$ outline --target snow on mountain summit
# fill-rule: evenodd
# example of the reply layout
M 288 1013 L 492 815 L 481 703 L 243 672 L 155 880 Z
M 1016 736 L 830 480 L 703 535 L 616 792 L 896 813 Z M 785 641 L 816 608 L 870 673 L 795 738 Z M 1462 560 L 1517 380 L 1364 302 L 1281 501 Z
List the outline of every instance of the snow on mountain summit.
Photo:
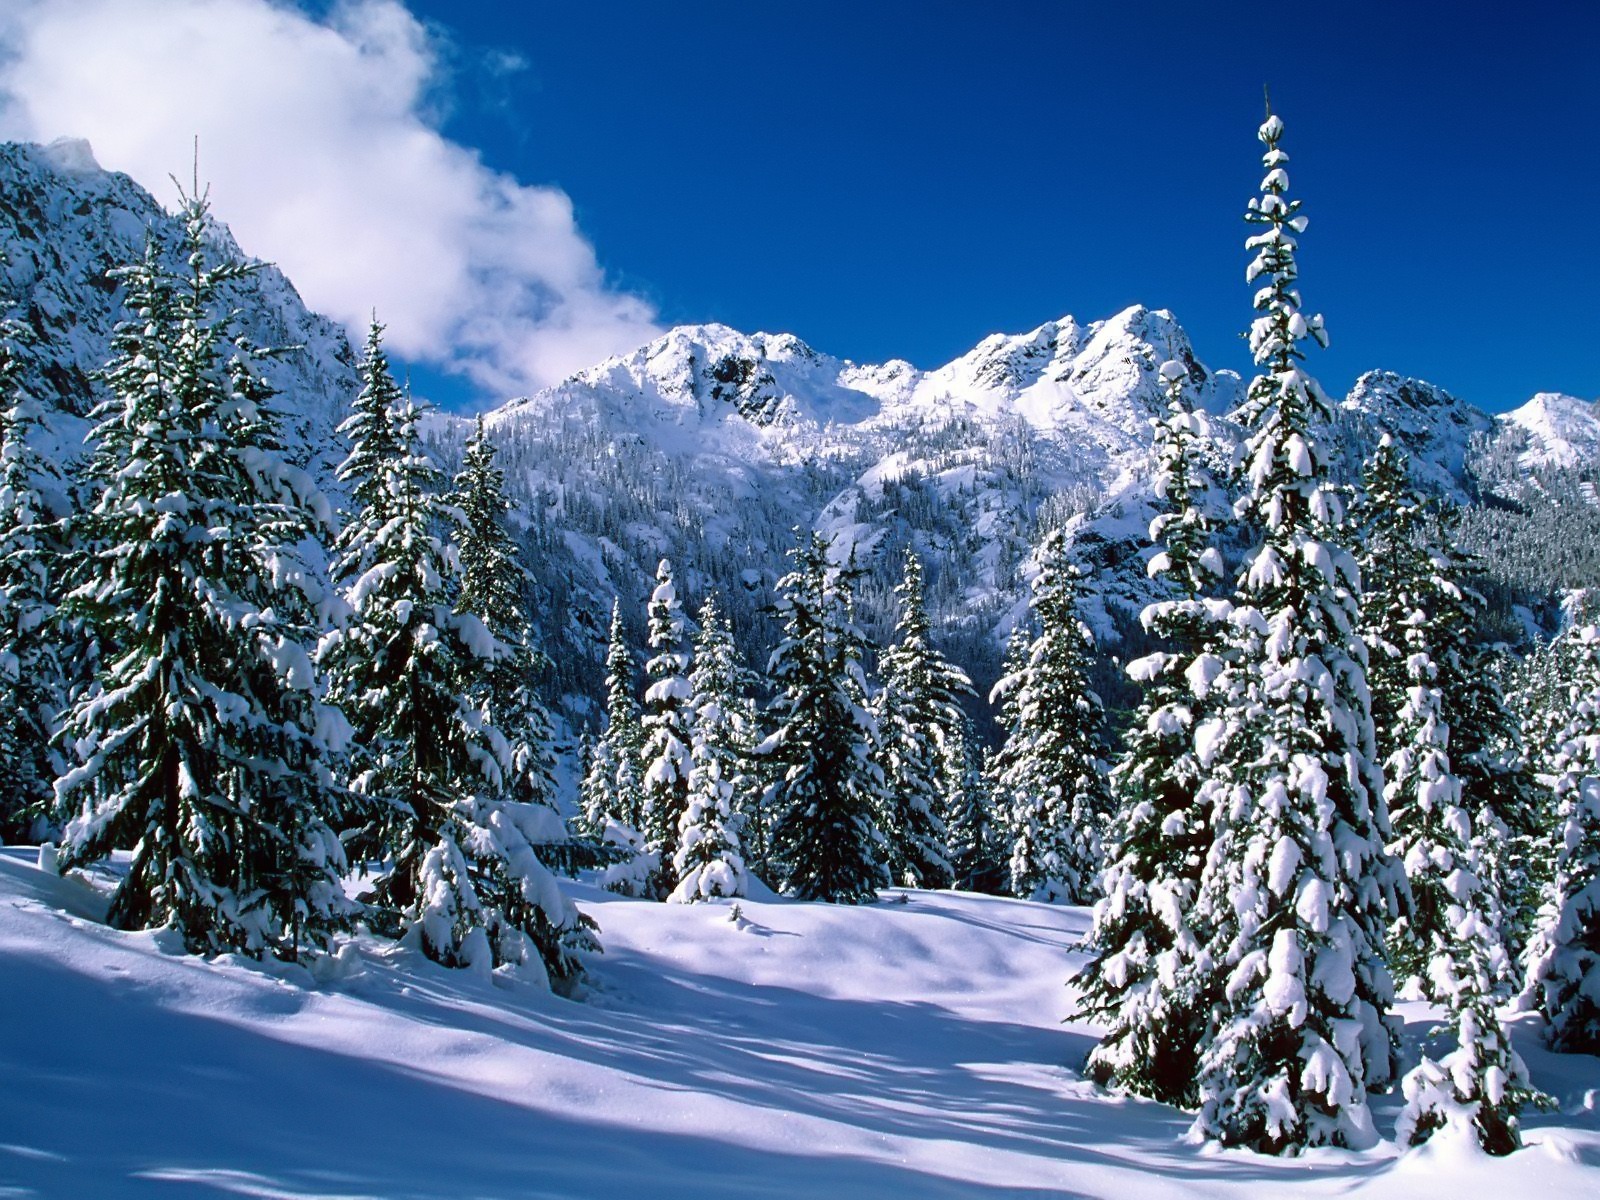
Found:
M 1565 467 L 1596 464 L 1600 459 L 1600 404 L 1559 393 L 1539 393 L 1522 406 L 1504 415 L 1501 421 L 1525 431 L 1532 441 L 1520 458 L 1524 466 L 1551 465 Z

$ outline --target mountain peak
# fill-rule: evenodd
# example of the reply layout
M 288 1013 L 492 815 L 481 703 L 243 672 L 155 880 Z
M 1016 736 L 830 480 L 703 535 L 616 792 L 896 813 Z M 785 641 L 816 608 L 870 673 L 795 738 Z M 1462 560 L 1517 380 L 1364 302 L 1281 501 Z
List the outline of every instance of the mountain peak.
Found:
M 1532 443 L 1521 457 L 1524 466 L 1551 465 L 1565 467 L 1593 465 L 1600 461 L 1600 404 L 1561 393 L 1542 392 L 1537 394 L 1524 405 L 1504 415 L 1501 420 L 1526 432 Z

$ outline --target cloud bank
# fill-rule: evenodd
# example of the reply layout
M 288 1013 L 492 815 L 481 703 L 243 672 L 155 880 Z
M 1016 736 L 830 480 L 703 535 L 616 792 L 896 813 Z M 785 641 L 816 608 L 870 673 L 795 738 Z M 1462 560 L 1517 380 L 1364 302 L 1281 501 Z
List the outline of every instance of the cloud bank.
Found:
M 312 307 L 360 331 L 375 308 L 388 326 L 388 345 L 401 356 L 465 374 L 493 398 L 527 392 L 645 341 L 658 332 L 652 305 L 608 285 L 591 245 L 577 228 L 570 199 L 557 188 L 527 185 L 487 167 L 473 150 L 444 138 L 430 118 L 447 84 L 436 39 L 398 0 L 346 0 L 321 19 L 270 0 L 27 0 L 0 17 L 0 136 L 10 139 L 88 138 L 103 165 L 132 175 L 167 203 L 175 198 L 167 176 L 187 177 L 193 136 L 200 137 L 202 179 L 211 181 L 214 208 L 248 252 L 281 265 Z

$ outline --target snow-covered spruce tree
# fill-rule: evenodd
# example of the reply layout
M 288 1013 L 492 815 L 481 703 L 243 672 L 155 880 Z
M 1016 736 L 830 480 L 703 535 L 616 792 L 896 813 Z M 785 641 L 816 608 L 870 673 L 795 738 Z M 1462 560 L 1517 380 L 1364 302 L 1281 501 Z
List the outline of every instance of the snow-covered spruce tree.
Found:
M 468 681 L 467 696 L 506 744 L 497 750 L 504 762 L 498 794 L 480 796 L 470 803 L 467 852 L 485 878 L 475 889 L 505 924 L 531 938 L 540 960 L 558 980 L 568 979 L 578 971 L 578 954 L 595 946 L 579 914 L 561 895 L 549 871 L 553 866 L 568 869 L 595 863 L 593 852 L 573 840 L 557 808 L 550 718 L 534 687 L 542 656 L 534 644 L 524 599 L 529 579 L 504 523 L 510 506 L 505 497 L 504 478 L 481 418 L 467 445 L 452 499 L 461 579 L 455 612 L 478 618 L 495 641 L 492 660 Z
M 1081 569 L 1069 561 L 1064 534 L 1054 529 L 1042 543 L 1030 604 L 1038 629 L 1020 673 L 1005 682 L 1007 703 L 1015 706 L 1015 722 L 1000 753 L 997 789 L 1008 803 L 1011 829 L 1010 883 L 1014 895 L 1053 902 L 1088 903 L 1097 895 L 1103 840 L 1110 810 L 1104 708 L 1087 680 L 1094 638 L 1077 613 L 1077 590 Z
M 737 658 L 732 632 L 712 597 L 707 597 L 699 613 L 700 630 L 694 644 L 694 665 L 689 677 L 691 688 L 690 718 L 691 760 L 686 808 L 681 820 L 674 868 L 678 882 L 669 899 L 680 903 L 745 896 L 748 882 L 739 833 L 738 794 L 752 785 L 747 756 L 755 742 L 740 691 L 745 673 Z
M 1560 823 L 1553 901 L 1542 915 L 1541 928 L 1528 949 L 1528 997 L 1546 1018 L 1546 1038 L 1554 1049 L 1565 1052 L 1600 1054 L 1600 624 L 1587 624 L 1566 635 L 1566 651 L 1574 668 L 1571 689 L 1578 697 L 1550 767 Z
M 1504 701 L 1489 654 L 1473 636 L 1484 601 L 1467 583 L 1471 563 L 1443 540 L 1449 521 L 1431 517 L 1410 479 L 1409 458 L 1385 435 L 1365 469 L 1363 496 L 1352 515 L 1360 533 L 1363 594 L 1362 633 L 1369 652 L 1369 679 L 1377 742 L 1390 781 L 1389 805 L 1395 832 L 1389 851 L 1404 864 L 1416 892 L 1414 911 L 1397 926 L 1389 947 L 1389 965 L 1402 978 L 1417 979 L 1429 998 L 1440 999 L 1427 974 L 1439 922 L 1446 919 L 1446 898 L 1416 887 L 1439 814 L 1407 786 L 1395 793 L 1401 755 L 1437 744 L 1436 765 L 1448 758 L 1461 812 L 1473 829 L 1472 854 L 1485 886 L 1477 902 L 1501 937 L 1525 937 L 1536 893 L 1521 849 L 1539 834 L 1539 800 L 1520 748 L 1520 732 Z M 1417 714 L 1415 691 L 1424 681 L 1435 696 L 1430 721 Z M 1510 953 L 1495 960 L 1509 970 Z M 1509 991 L 1508 973 L 1497 985 Z
M 941 816 L 950 786 L 962 782 L 951 770 L 957 754 L 964 755 L 959 742 L 963 720 L 958 697 L 972 692 L 970 678 L 931 645 L 931 624 L 925 608 L 922 565 L 914 553 L 907 553 L 902 580 L 895 590 L 900 605 L 893 643 L 880 658 L 883 689 L 875 699 L 874 713 L 879 729 L 879 750 L 888 793 L 882 828 L 888 843 L 888 865 L 892 880 L 912 887 L 943 888 L 954 882 L 947 831 Z
M 62 741 L 78 760 L 56 783 L 58 814 L 65 822 L 60 865 L 81 866 L 128 847 L 133 857 L 110 902 L 109 922 L 122 929 L 169 927 L 191 952 L 295 955 L 300 948 L 322 947 L 349 914 L 340 884 L 345 859 L 332 828 L 340 799 L 333 768 L 345 725 L 319 703 L 309 646 L 329 616 L 326 591 L 300 556 L 300 546 L 325 530 L 328 509 L 305 473 L 288 466 L 278 441 L 269 388 L 256 372 L 264 352 L 237 335 L 221 289 L 257 268 L 219 256 L 208 238 L 206 198 L 183 197 L 185 272 L 169 273 L 150 244 L 142 261 L 114 272 L 125 286 L 130 317 L 115 330 L 113 357 L 104 374 L 109 396 L 97 406 L 90 480 L 100 493 L 79 524 L 90 551 L 80 562 L 63 610 L 91 626 L 103 649 L 100 678 L 67 713 Z
M 647 607 L 648 644 L 652 654 L 646 664 L 646 687 L 641 722 L 643 737 L 642 763 L 646 847 L 658 860 L 652 889 L 657 898 L 666 898 L 677 885 L 676 860 L 680 824 L 687 809 L 692 738 L 690 733 L 692 690 L 688 678 L 690 656 L 684 616 L 670 562 L 662 558 L 657 568 L 657 583 Z
M 1537 779 L 1523 740 L 1522 727 L 1504 689 L 1506 651 L 1470 639 L 1460 655 L 1439 663 L 1440 687 L 1451 726 L 1451 756 L 1468 812 L 1474 815 L 1479 852 L 1486 879 L 1499 905 L 1502 937 L 1513 963 L 1520 960 L 1532 936 L 1553 856 L 1548 851 L 1552 827 L 1549 792 Z M 1463 587 L 1472 621 L 1482 601 L 1474 590 Z M 1462 562 L 1463 556 L 1447 548 L 1451 562 Z
M 992 795 L 971 721 L 964 715 L 953 737 L 944 748 L 942 767 L 945 780 L 941 796 L 942 810 L 953 873 L 953 886 L 962 890 L 992 893 L 1002 891 L 1006 880 L 1005 828 L 995 813 Z
M 1414 681 L 1406 663 L 1414 643 L 1426 634 L 1417 628 L 1419 613 L 1424 621 L 1437 598 L 1436 586 L 1441 567 L 1426 537 L 1424 504 L 1409 480 L 1408 459 L 1387 433 L 1363 469 L 1362 493 L 1350 516 L 1358 535 L 1358 558 L 1362 581 L 1361 633 L 1368 650 L 1368 678 L 1373 723 L 1380 754 L 1385 758 L 1395 749 L 1399 716 Z
M 827 541 L 820 533 L 801 534 L 790 554 L 794 566 L 777 584 L 784 637 L 769 659 L 769 674 L 779 693 L 772 706 L 779 726 L 760 747 L 784 773 L 767 800 L 777 817 L 773 835 L 774 863 L 782 889 L 801 898 L 850 903 L 870 901 L 888 881 L 882 836 L 875 823 L 883 789 L 882 774 L 871 753 L 877 729 L 864 704 L 861 637 L 852 620 L 853 569 L 830 566 Z
M 23 390 L 15 355 L 16 346 L 32 332 L 17 321 L 0 321 L 0 842 L 23 838 L 36 831 L 53 807 L 53 781 L 58 773 L 51 745 L 54 719 L 65 703 L 65 680 L 58 653 L 54 616 L 59 582 L 60 538 L 40 490 L 54 473 L 30 443 L 30 437 L 40 426 L 40 409 Z
M 1154 423 L 1155 493 L 1167 506 L 1151 523 L 1150 538 L 1160 548 L 1149 564 L 1150 576 L 1166 581 L 1169 597 L 1145 606 L 1140 621 L 1161 648 L 1128 666 L 1129 674 L 1143 685 L 1142 698 L 1127 736 L 1125 755 L 1111 776 L 1115 811 L 1109 838 L 1103 898 L 1097 902 L 1088 944 L 1094 956 L 1079 976 L 1081 1013 L 1107 1025 L 1107 1034 L 1089 1055 L 1087 1073 L 1096 1081 L 1168 1103 L 1193 1105 L 1195 1069 L 1206 1018 L 1182 987 L 1202 939 L 1190 926 L 1190 914 L 1210 840 L 1210 814 L 1196 797 L 1205 773 L 1194 750 L 1195 729 L 1211 708 L 1210 683 L 1222 669 L 1220 604 L 1210 598 L 1221 578 L 1222 562 L 1210 539 L 1217 522 L 1216 491 L 1205 465 L 1204 444 L 1210 433 L 1204 416 L 1191 410 L 1182 393 L 1187 371 L 1170 361 L 1160 368 L 1170 396 L 1168 417 Z
M 1519 1146 L 1518 1112 L 1534 1096 L 1525 1069 L 1496 1013 L 1496 1000 L 1510 967 L 1496 918 L 1498 907 L 1480 863 L 1473 825 L 1451 765 L 1437 673 L 1422 638 L 1407 637 L 1413 644 L 1405 660 L 1411 683 L 1395 727 L 1395 749 L 1388 761 L 1388 796 L 1413 898 L 1412 910 L 1398 925 L 1395 941 L 1403 963 L 1423 976 L 1425 993 L 1451 1011 L 1456 1023 L 1458 1047 L 1440 1063 L 1426 1058 L 1403 1080 L 1407 1104 L 1398 1126 L 1399 1141 L 1415 1145 L 1448 1124 L 1469 1129 L 1489 1153 L 1507 1154 Z
M 542 656 L 534 643 L 525 598 L 529 580 L 504 521 L 511 507 L 505 496 L 505 480 L 480 416 L 474 433 L 466 445 L 462 470 L 456 477 L 453 501 L 461 576 L 456 611 L 478 617 L 501 647 L 491 666 L 474 684 L 473 693 L 491 722 L 507 739 L 511 762 L 508 797 L 554 810 L 557 801 L 550 718 L 534 687 Z
M 614 600 L 606 658 L 606 726 L 593 746 L 580 787 L 583 826 L 624 858 L 607 868 L 603 876 L 604 887 L 627 895 L 644 896 L 656 859 L 645 852 L 643 835 L 644 805 L 641 763 L 643 740 L 639 709 L 635 694 L 635 661 L 627 643 L 619 600 Z
M 1325 340 L 1321 319 L 1301 314 L 1294 253 L 1306 220 L 1289 198 L 1280 118 L 1270 115 L 1260 130 L 1266 175 L 1245 216 L 1259 231 L 1246 244 L 1257 253 L 1246 277 L 1262 280 L 1249 341 L 1259 369 L 1236 416 L 1247 435 L 1243 453 L 1245 493 L 1235 510 L 1264 533 L 1238 581 L 1231 621 L 1234 660 L 1217 679 L 1219 708 L 1197 731 L 1197 751 L 1206 776 L 1199 794 L 1212 813 L 1213 835 L 1190 924 L 1210 935 L 1187 981 L 1209 1018 L 1197 1076 L 1198 1136 L 1271 1154 L 1320 1145 L 1365 1146 L 1376 1139 L 1366 1093 L 1395 1079 L 1397 1031 L 1389 1012 L 1393 988 L 1381 954 L 1385 930 L 1403 909 L 1405 880 L 1384 847 L 1390 833 L 1367 698 L 1365 649 L 1358 637 L 1359 570 L 1339 542 L 1343 516 L 1315 431 L 1332 410 L 1322 388 L 1301 368 L 1303 339 Z
M 439 472 L 419 446 L 416 406 L 396 392 L 380 352 L 364 361 L 362 398 L 389 397 L 382 414 L 375 402 L 346 423 L 353 449 L 342 470 L 355 496 L 377 496 L 378 513 L 364 507 L 352 516 L 332 568 L 351 612 L 343 625 L 325 637 L 319 654 L 330 673 L 332 694 L 352 721 L 364 752 L 351 788 L 365 803 L 361 843 L 379 863 L 379 874 L 366 898 L 376 927 L 402 934 L 441 965 L 484 969 L 503 964 L 540 964 L 552 981 L 568 980 L 581 970 L 580 952 L 594 945 L 587 926 L 537 858 L 536 847 L 561 825 L 553 811 L 537 804 L 511 802 L 511 746 L 473 694 L 477 681 L 504 650 L 478 616 L 453 610 L 450 591 L 457 582 L 458 557 L 439 535 L 447 509 L 438 496 Z M 390 457 L 378 456 L 363 440 L 368 431 L 394 447 Z
M 1018 701 L 1019 688 L 1024 679 L 1034 633 L 1025 621 L 1017 621 L 1007 636 L 998 677 L 987 698 L 994 713 L 994 720 L 1001 734 L 1000 745 L 986 752 L 984 762 L 984 778 L 994 806 L 996 818 L 1003 826 L 1008 839 L 1016 801 L 1004 789 L 1003 780 L 1022 747 Z M 1009 858 L 1009 847 L 1004 853 Z

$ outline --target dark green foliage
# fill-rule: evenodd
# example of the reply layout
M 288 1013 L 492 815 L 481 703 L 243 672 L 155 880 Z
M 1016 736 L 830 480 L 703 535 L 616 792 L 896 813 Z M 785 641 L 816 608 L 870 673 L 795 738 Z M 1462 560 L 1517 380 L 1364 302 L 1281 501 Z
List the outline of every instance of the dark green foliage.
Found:
M 254 368 L 263 354 L 232 334 L 231 315 L 217 313 L 219 288 L 255 269 L 230 260 L 211 266 L 204 198 L 184 198 L 187 274 L 167 274 L 152 247 L 142 262 L 121 270 L 132 318 L 119 327 L 106 380 L 110 396 L 97 407 L 92 477 L 100 496 L 76 526 L 85 546 L 64 611 L 92 627 L 104 650 L 101 677 L 71 708 L 61 738 L 81 759 L 59 782 L 63 866 L 86 865 L 119 848 L 133 848 L 132 860 L 112 899 L 109 920 L 119 928 L 174 927 L 190 951 L 294 954 L 299 946 L 323 944 L 347 914 L 338 879 L 344 860 L 327 822 L 339 811 L 327 734 L 336 728 L 316 703 L 317 682 L 306 650 L 324 621 L 323 593 L 296 547 L 319 532 L 320 496 L 281 456 L 268 390 Z
M 769 792 L 769 804 L 778 815 L 773 837 L 773 861 L 781 888 L 801 898 L 850 903 L 869 902 L 888 881 L 883 840 L 875 821 L 883 789 L 882 773 L 871 757 L 876 728 L 864 707 L 861 639 L 852 621 L 851 596 L 856 570 L 830 565 L 827 540 L 815 533 L 801 537 L 791 553 L 792 569 L 778 584 L 785 637 L 771 657 L 770 673 L 779 693 L 772 707 L 779 727 L 763 746 L 783 775 Z

